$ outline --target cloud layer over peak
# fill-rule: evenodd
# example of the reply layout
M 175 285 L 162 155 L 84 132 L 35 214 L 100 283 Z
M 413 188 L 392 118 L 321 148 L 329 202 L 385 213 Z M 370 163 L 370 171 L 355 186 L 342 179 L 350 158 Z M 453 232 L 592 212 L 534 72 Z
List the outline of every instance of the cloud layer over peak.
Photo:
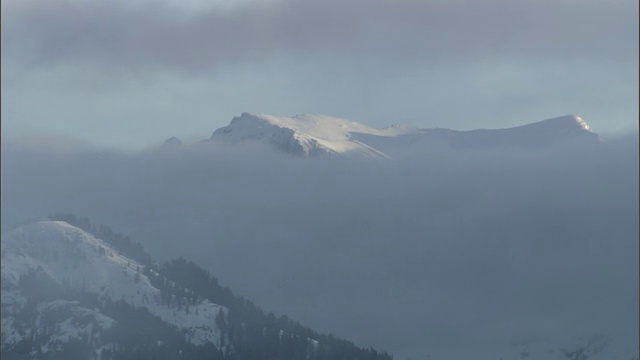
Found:
M 133 2 L 115 1 L 56 2 L 44 0 L 19 1 L 9 0 L 3 4 L 3 58 L 34 66 L 48 66 L 59 63 L 89 63 L 97 66 L 129 69 L 158 68 L 207 74 L 222 66 L 261 61 L 271 56 L 288 53 L 304 57 L 342 56 L 369 57 L 394 60 L 443 63 L 476 61 L 480 59 L 507 58 L 569 59 L 594 58 L 626 62 L 637 60 L 637 53 L 628 44 L 637 41 L 637 1 L 534 1 L 518 2 L 499 0 L 481 1 L 375 1 L 353 0 L 251 2 L 222 10 L 213 6 L 190 12 L 187 6 L 165 1 L 149 0 Z

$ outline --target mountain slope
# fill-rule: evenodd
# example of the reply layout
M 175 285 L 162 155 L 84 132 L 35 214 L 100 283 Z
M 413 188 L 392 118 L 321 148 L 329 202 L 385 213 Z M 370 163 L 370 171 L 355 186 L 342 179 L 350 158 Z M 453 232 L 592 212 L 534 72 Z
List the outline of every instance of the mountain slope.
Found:
M 95 227 L 85 219 L 78 219 L 71 215 L 55 215 L 54 219 L 64 219 L 106 238 L 101 239 L 86 231 L 63 221 L 42 220 L 16 229 L 2 235 L 2 356 L 10 358 L 110 359 L 135 358 L 174 359 L 177 353 L 180 358 L 233 359 L 391 359 L 388 355 L 357 348 L 352 343 L 314 332 L 285 317 L 276 318 L 273 314 L 267 314 L 247 300 L 220 286 L 216 279 L 194 264 L 181 259 L 158 265 L 138 246 L 103 226 Z
M 79 287 L 84 291 L 115 300 L 122 300 L 135 307 L 144 307 L 152 314 L 173 325 L 189 336 L 188 340 L 196 345 L 208 342 L 220 344 L 220 331 L 215 325 L 215 318 L 223 308 L 205 299 L 193 304 L 190 312 L 184 311 L 178 312 L 163 303 L 160 290 L 152 285 L 150 278 L 143 273 L 143 265 L 137 261 L 125 256 L 105 242 L 80 229 L 60 221 L 40 221 L 17 229 L 4 236 L 2 242 L 2 286 L 18 286 L 21 278 L 35 269 L 59 284 L 65 283 L 73 287 Z

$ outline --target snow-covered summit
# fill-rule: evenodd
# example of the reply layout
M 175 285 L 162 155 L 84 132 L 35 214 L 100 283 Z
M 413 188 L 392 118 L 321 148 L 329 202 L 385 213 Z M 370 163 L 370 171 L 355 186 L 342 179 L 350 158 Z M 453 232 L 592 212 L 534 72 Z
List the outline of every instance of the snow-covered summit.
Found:
M 211 137 L 210 141 L 235 144 L 251 141 L 265 142 L 285 152 L 306 157 L 317 155 L 336 154 L 354 157 L 381 158 L 392 158 L 396 152 L 411 149 L 417 151 L 442 146 L 454 148 L 500 147 L 518 147 L 541 148 L 578 139 L 590 141 L 597 140 L 598 136 L 579 116 L 569 115 L 510 128 L 461 131 L 440 128 L 430 129 L 418 129 L 408 125 L 395 125 L 382 129 L 377 129 L 349 120 L 319 115 L 298 115 L 291 117 L 284 117 L 261 114 L 244 113 L 240 116 L 234 118 L 229 125 L 216 130 Z
M 244 113 L 240 116 L 234 118 L 228 126 L 216 130 L 210 140 L 231 143 L 236 143 L 251 140 L 258 140 L 267 142 L 282 150 L 299 155 L 307 156 L 325 154 L 359 155 L 375 158 L 389 158 L 386 154 L 366 144 L 356 140 L 352 137 L 352 133 L 360 133 L 378 136 L 395 136 L 413 131 L 409 129 L 394 127 L 381 130 L 372 128 L 353 121 L 328 116 L 316 115 L 297 115 L 293 117 L 283 117 L 261 114 Z

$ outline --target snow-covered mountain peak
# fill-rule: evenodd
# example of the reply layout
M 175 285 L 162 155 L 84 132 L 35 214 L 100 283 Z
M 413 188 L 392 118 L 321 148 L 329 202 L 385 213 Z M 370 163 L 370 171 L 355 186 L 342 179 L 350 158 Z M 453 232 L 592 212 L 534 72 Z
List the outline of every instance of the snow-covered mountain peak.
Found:
M 372 158 L 389 158 L 386 154 L 352 138 L 352 133 L 360 133 L 381 136 L 394 136 L 400 133 L 399 129 L 380 130 L 369 127 L 356 122 L 329 116 L 304 114 L 291 117 L 284 117 L 262 114 L 244 113 L 240 116 L 234 118 L 228 126 L 216 130 L 211 137 L 212 141 L 231 143 L 237 143 L 252 140 L 264 141 L 275 146 L 280 149 L 298 155 L 306 156 L 326 154 L 337 154 L 361 156 Z
M 366 126 L 356 122 L 340 118 L 322 115 L 304 114 L 300 114 L 290 117 L 285 117 L 262 114 L 254 114 L 245 112 L 239 117 L 235 117 L 230 124 L 238 127 L 246 125 L 255 126 L 255 125 L 276 126 L 293 130 L 301 134 L 306 134 L 326 139 L 344 138 L 348 132 L 357 132 L 383 134 L 383 131 Z
M 250 140 L 269 144 L 287 153 L 306 157 L 318 155 L 336 154 L 349 157 L 387 159 L 403 153 L 420 152 L 438 147 L 464 149 L 476 148 L 523 148 L 540 149 L 564 143 L 587 142 L 600 139 L 579 116 L 569 115 L 509 128 L 460 131 L 445 129 L 417 129 L 409 125 L 397 124 L 381 129 L 375 129 L 357 122 L 329 116 L 304 114 L 291 117 L 284 117 L 262 114 L 242 113 L 240 117 L 235 117 L 228 126 L 216 130 L 209 141 L 236 145 Z

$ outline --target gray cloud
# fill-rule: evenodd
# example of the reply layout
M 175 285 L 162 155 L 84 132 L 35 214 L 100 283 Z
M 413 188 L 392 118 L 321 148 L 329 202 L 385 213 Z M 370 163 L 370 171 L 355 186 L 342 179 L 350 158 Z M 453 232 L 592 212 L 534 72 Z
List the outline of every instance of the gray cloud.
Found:
M 41 0 L 29 1 L 12 1 L 3 3 L 3 27 L 2 36 L 3 58 L 32 66 L 47 66 L 60 63 L 88 63 L 103 67 L 122 69 L 146 69 L 161 68 L 203 74 L 225 65 L 260 61 L 271 56 L 286 54 L 312 57 L 319 56 L 357 57 L 363 61 L 369 57 L 400 61 L 462 63 L 503 57 L 551 59 L 597 59 L 627 62 L 637 60 L 638 32 L 638 3 L 634 1 L 535 1 L 519 2 L 498 0 L 484 1 L 378 1 L 348 0 L 309 1 L 287 0 L 259 4 L 255 3 L 221 11 L 206 8 L 196 12 L 190 12 L 175 4 L 159 1 L 137 2 L 114 1 L 58 2 Z

